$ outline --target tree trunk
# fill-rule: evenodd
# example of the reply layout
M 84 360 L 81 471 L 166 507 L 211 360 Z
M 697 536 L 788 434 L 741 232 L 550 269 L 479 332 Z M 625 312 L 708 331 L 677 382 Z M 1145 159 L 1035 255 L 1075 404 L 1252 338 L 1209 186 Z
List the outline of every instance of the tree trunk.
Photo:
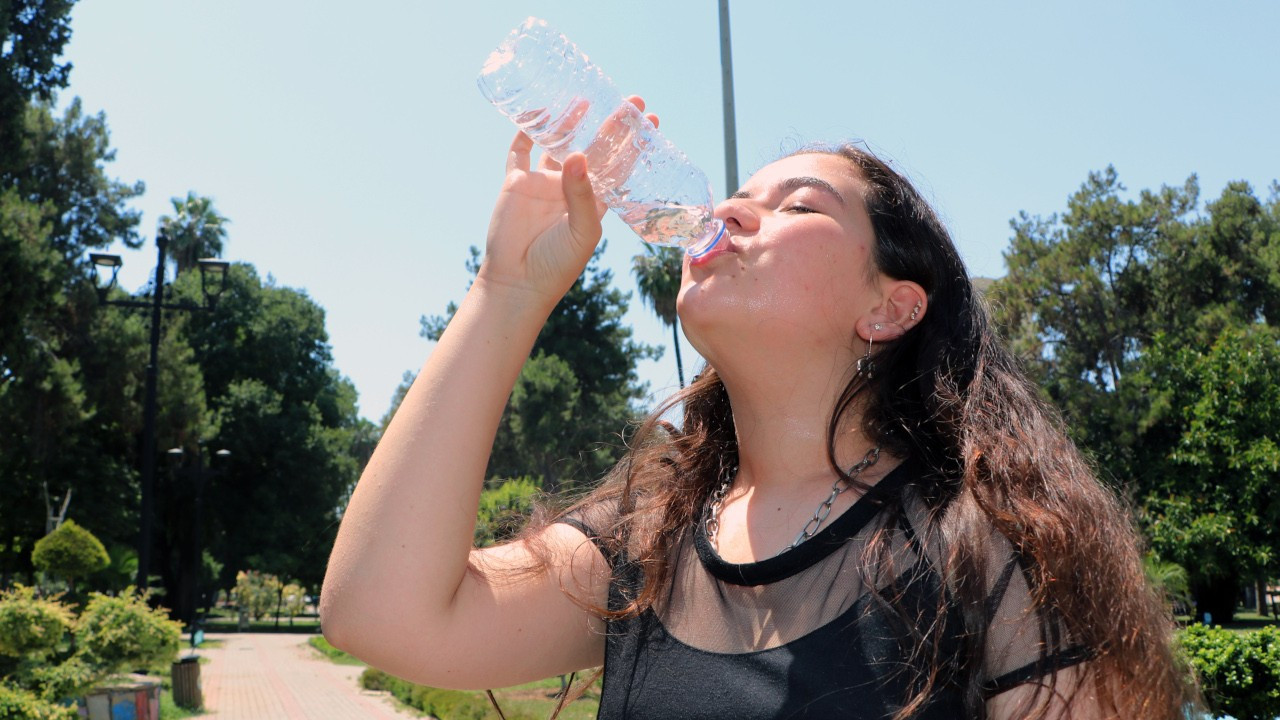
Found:
M 1260 616 L 1265 617 L 1268 615 L 1268 607 L 1267 580 L 1265 575 L 1260 575 L 1256 580 L 1257 611 Z

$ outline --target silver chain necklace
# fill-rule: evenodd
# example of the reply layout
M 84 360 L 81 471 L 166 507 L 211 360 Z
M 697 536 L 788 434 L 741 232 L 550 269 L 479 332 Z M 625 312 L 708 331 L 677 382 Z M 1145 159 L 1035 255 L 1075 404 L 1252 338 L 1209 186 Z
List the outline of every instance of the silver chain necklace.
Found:
M 850 489 L 852 481 L 857 480 L 861 473 L 878 462 L 880 451 L 878 446 L 868 451 L 865 457 L 847 471 L 849 482 L 843 477 L 838 477 L 833 483 L 828 497 L 818 506 L 813 515 L 794 540 L 783 552 L 793 549 L 814 536 L 831 513 L 834 502 L 842 493 Z M 732 484 L 732 477 L 728 477 L 710 496 L 704 519 L 705 530 L 712 547 L 718 549 L 716 539 L 719 528 L 719 518 L 724 500 Z

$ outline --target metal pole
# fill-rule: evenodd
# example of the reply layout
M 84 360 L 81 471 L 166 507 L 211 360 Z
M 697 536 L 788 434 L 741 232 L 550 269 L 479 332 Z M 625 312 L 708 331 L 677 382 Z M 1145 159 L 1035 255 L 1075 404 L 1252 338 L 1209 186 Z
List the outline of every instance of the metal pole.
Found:
M 721 57 L 726 178 L 725 197 L 737 191 L 739 186 L 736 138 L 735 110 L 733 84 L 732 59 L 728 0 L 719 0 L 720 53 Z
M 138 550 L 138 566 L 136 584 L 139 590 L 145 590 L 148 586 L 151 553 L 152 523 L 154 508 L 154 489 L 156 434 L 158 351 L 160 339 L 167 238 L 162 231 L 157 233 L 156 241 L 158 256 L 153 289 L 149 363 L 146 372 L 144 405 L 143 456 L 141 487 L 140 532 Z

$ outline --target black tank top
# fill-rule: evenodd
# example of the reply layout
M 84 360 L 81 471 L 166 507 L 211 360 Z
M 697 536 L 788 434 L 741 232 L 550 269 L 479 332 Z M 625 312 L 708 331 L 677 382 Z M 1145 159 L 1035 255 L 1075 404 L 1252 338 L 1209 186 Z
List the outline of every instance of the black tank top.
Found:
M 940 557 L 916 532 L 926 512 L 910 488 L 911 472 L 905 463 L 890 473 L 839 517 L 807 542 L 771 558 L 748 564 L 729 564 L 716 554 L 701 523 L 689 529 L 678 546 L 671 589 L 662 603 L 640 615 L 607 623 L 604 675 L 599 715 L 600 720 L 754 719 L 888 719 L 913 695 L 922 677 L 918 671 L 939 657 L 942 667 L 955 667 L 968 654 L 960 611 L 949 599 L 932 559 Z M 990 621 L 985 636 L 988 660 L 982 672 L 988 697 L 1086 658 L 1077 648 L 1040 660 L 1040 649 L 1052 632 L 1031 608 L 1025 574 L 1007 542 L 993 537 L 993 552 L 1000 556 L 987 583 L 991 591 L 983 609 Z M 643 573 L 624 553 L 610 557 L 605 543 L 596 543 L 614 570 L 609 592 L 610 609 L 622 609 L 643 583 Z M 962 694 L 955 677 L 939 676 L 916 718 L 952 720 L 963 716 Z M 562 519 L 595 540 L 616 508 L 586 507 Z M 867 538 L 876 531 L 887 533 L 890 551 L 870 570 L 864 552 Z M 926 645 L 921 639 L 938 622 L 946 629 L 941 643 Z

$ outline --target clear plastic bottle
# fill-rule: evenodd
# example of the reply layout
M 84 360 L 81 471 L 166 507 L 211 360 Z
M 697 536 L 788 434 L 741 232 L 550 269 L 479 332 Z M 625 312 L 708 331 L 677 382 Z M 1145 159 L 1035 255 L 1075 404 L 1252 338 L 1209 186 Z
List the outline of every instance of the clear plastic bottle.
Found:
M 509 35 L 487 60 L 477 81 L 484 96 L 555 159 L 562 161 L 572 152 L 584 152 L 588 160 L 588 175 L 596 195 L 623 218 L 644 241 L 658 245 L 679 245 L 693 258 L 707 253 L 724 234 L 724 223 L 713 219 L 710 185 L 706 175 L 692 164 L 633 104 L 623 99 L 613 82 L 564 36 L 542 20 L 531 17 Z

